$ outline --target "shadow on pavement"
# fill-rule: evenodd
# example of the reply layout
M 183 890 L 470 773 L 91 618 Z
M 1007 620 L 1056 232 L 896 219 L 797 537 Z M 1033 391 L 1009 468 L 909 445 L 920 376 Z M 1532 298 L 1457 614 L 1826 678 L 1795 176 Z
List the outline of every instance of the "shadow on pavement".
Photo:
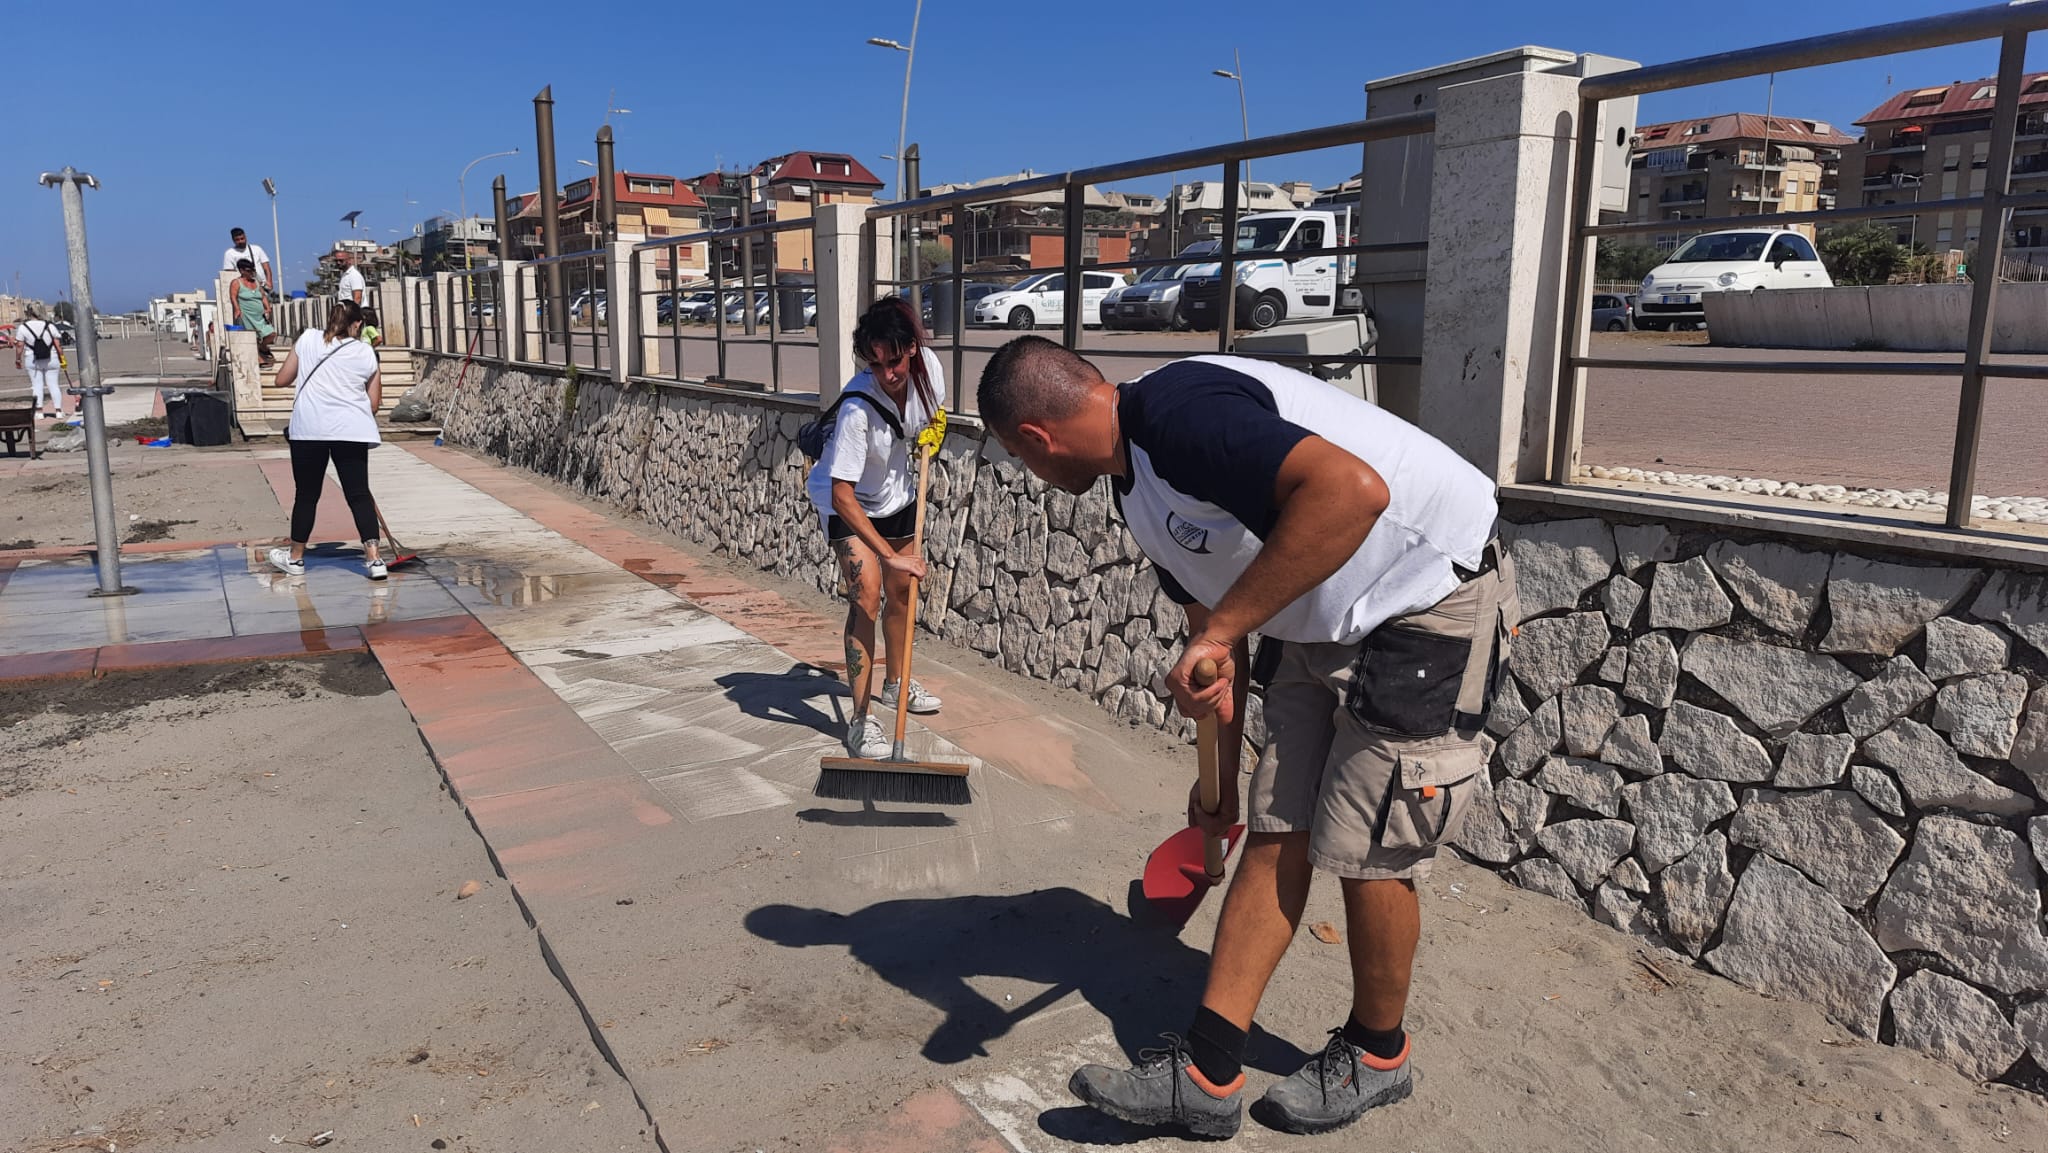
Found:
M 954 827 L 957 822 L 947 813 L 926 810 L 918 811 L 889 811 L 877 809 L 872 800 L 867 800 L 861 810 L 851 812 L 826 808 L 800 809 L 795 815 L 798 820 L 808 823 L 839 827 L 862 828 Z
M 836 698 L 847 695 L 843 682 L 835 675 L 807 664 L 797 664 L 784 673 L 733 672 L 719 677 L 715 681 L 745 714 L 764 720 L 805 726 L 832 737 L 844 737 L 848 722 L 816 707 L 810 700 L 822 694 Z
M 841 946 L 878 976 L 948 1014 L 922 1047 L 921 1056 L 941 1065 L 988 1055 L 988 1043 L 1075 991 L 1110 1022 L 1119 1045 L 1128 1055 L 1155 1044 L 1161 1031 L 1184 1032 L 1198 1002 L 1206 972 L 1208 956 L 1164 931 L 1139 925 L 1106 904 L 1068 887 L 1019 894 L 900 900 L 877 903 L 850 915 L 786 905 L 765 905 L 747 914 L 744 926 L 757 937 L 788 947 Z M 1246 1065 L 1282 1074 L 1294 1072 L 1309 1055 L 1254 1026 Z M 977 977 L 1008 977 L 1051 987 L 1047 991 L 1011 1008 L 996 1004 L 967 984 Z

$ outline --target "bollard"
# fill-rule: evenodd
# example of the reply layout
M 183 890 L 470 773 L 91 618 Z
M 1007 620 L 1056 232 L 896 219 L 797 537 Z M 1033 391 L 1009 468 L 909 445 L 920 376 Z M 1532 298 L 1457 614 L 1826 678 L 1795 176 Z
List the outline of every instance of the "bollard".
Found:
M 83 411 L 92 506 L 97 547 L 96 556 L 99 584 L 91 596 L 126 596 L 139 590 L 122 585 L 119 547 L 104 418 L 104 396 L 113 390 L 101 385 L 97 353 L 97 323 L 92 301 L 81 186 L 98 188 L 97 180 L 68 166 L 58 173 L 42 173 L 41 184 L 60 187 L 70 268 L 80 383 L 66 391 L 79 399 Z

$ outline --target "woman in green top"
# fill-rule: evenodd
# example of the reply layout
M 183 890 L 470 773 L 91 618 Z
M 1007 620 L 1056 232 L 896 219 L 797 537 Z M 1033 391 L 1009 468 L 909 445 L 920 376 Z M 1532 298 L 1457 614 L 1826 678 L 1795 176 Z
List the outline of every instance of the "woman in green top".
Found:
M 257 334 L 257 345 L 262 365 L 270 365 L 273 359 L 268 344 L 275 330 L 270 322 L 271 306 L 268 295 L 257 280 L 253 260 L 241 259 L 236 266 L 240 277 L 235 285 L 235 296 L 241 324 Z

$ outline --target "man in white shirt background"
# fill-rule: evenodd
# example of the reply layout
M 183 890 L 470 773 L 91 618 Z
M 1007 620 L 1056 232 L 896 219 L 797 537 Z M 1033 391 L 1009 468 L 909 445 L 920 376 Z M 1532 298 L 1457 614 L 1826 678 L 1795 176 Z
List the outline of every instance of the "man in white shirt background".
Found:
M 349 300 L 361 305 L 367 303 L 367 288 L 364 276 L 356 266 L 356 255 L 347 249 L 337 249 L 335 253 L 336 262 L 343 268 L 337 287 L 337 299 Z
M 275 293 L 270 257 L 261 247 L 248 241 L 244 229 L 238 227 L 231 230 L 232 245 L 224 251 L 221 271 L 235 271 L 240 260 L 250 260 L 258 270 L 266 292 Z

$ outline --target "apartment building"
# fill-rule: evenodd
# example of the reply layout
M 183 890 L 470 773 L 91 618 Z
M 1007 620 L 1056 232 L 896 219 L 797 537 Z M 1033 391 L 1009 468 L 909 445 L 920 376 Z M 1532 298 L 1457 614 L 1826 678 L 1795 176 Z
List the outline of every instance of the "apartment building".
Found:
M 706 204 L 687 183 L 666 174 L 614 171 L 615 240 L 632 243 L 674 235 L 685 235 L 703 229 Z M 559 210 L 563 253 L 589 251 L 600 247 L 607 241 L 598 218 L 598 181 L 594 174 L 565 186 Z M 682 245 L 660 251 L 655 262 L 656 282 L 663 288 L 673 283 L 677 273 L 685 282 L 703 276 L 707 268 L 704 245 Z M 674 253 L 674 268 L 670 264 L 669 254 Z
M 963 267 L 983 270 L 1064 267 L 1065 195 L 1056 189 L 1002 197 L 964 206 L 967 224 Z M 1157 213 L 1156 203 L 1142 203 L 1154 199 L 1138 194 L 1141 204 L 1133 204 L 1131 195 L 1089 187 L 1084 190 L 1082 264 L 1115 263 L 1131 259 L 1131 235 L 1140 228 L 1140 217 Z M 920 189 L 920 196 L 941 195 L 984 187 L 992 188 L 1041 175 L 1029 169 L 972 182 L 941 184 Z M 918 223 L 924 234 L 951 249 L 954 237 L 954 210 L 946 210 Z
M 883 182 L 849 153 L 801 150 L 764 160 L 750 172 L 747 206 L 749 223 L 809 218 L 819 205 L 834 203 L 874 204 Z M 779 273 L 811 272 L 812 238 L 808 230 L 779 233 L 754 243 L 756 273 L 766 264 Z
M 1855 203 L 1862 205 L 1914 204 L 1982 194 L 1990 149 L 1992 112 L 1998 89 L 1994 78 L 1901 91 L 1857 121 L 1866 131 L 1861 145 L 1844 153 L 1844 167 Z M 2024 76 L 2013 165 L 2013 187 L 2020 193 L 2048 191 L 2048 72 Z M 1965 251 L 1976 245 L 1982 224 L 1976 212 L 1885 219 L 1901 243 L 1917 245 L 1934 252 Z M 2013 258 L 2048 264 L 2048 208 L 2021 208 L 2014 211 L 2007 252 Z
M 1678 221 L 1823 210 L 1835 207 L 1843 150 L 1857 142 L 1824 121 L 1740 112 L 1641 126 L 1631 144 L 1630 209 L 1624 218 L 1631 222 L 1671 221 L 1674 228 L 1645 238 L 1661 248 L 1671 249 L 1691 234 Z M 1811 237 L 1812 225 L 1794 226 Z

